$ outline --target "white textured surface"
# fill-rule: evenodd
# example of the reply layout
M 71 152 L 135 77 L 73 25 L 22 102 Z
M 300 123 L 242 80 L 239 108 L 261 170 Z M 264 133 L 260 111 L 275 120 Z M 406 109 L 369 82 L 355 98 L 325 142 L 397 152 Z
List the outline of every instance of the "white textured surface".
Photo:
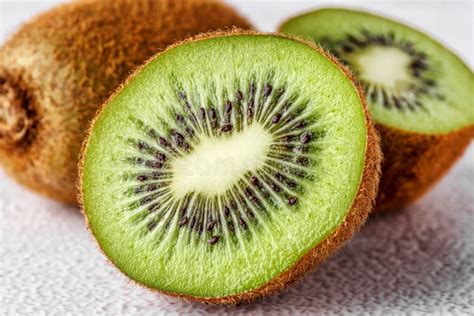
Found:
M 474 315 L 474 146 L 465 156 L 439 185 L 417 204 L 400 213 L 372 218 L 350 244 L 315 272 L 286 292 L 253 304 L 232 308 L 205 306 L 156 295 L 133 285 L 108 264 L 88 234 L 79 210 L 40 197 L 15 184 L 0 171 L 0 315 L 34 314 L 60 315 L 133 314 L 221 313 L 336 314 L 366 314 L 383 315 L 415 314 Z M 386 13 L 417 25 L 443 39 L 472 65 L 472 4 L 468 2 L 383 2 L 371 3 L 350 1 L 352 5 Z M 282 3 L 241 1 L 234 3 L 263 30 L 272 30 L 285 17 L 306 8 L 319 6 L 322 2 Z M 30 15 L 51 6 L 54 2 L 41 3 L 31 2 L 0 2 L 0 41 Z

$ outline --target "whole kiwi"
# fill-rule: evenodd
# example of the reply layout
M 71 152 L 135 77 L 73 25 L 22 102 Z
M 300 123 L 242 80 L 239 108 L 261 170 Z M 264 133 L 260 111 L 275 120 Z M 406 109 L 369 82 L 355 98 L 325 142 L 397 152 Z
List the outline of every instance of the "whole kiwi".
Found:
M 77 2 L 61 5 L 35 18 L 27 23 L 0 48 L 0 162 L 8 174 L 27 187 L 57 200 L 72 203 L 77 202 L 75 184 L 78 154 L 88 123 L 101 103 L 108 97 L 116 86 L 149 57 L 174 42 L 190 35 L 212 30 L 234 27 L 251 28 L 250 24 L 231 8 L 220 2 L 208 2 L 188 0 L 140 0 L 116 0 L 112 1 Z

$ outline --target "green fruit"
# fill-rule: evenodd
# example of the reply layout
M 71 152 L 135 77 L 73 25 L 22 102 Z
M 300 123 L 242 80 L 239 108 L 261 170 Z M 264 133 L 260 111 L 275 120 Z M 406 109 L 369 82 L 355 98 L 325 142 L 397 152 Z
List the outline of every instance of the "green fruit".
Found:
M 280 289 L 314 267 L 342 245 L 365 220 L 376 192 L 380 159 L 378 143 L 359 92 L 346 71 L 316 47 L 294 39 L 277 36 L 236 32 L 229 34 L 211 34 L 179 44 L 154 57 L 134 74 L 101 109 L 92 125 L 84 146 L 80 165 L 82 204 L 90 229 L 106 256 L 128 277 L 150 288 L 169 294 L 210 303 L 233 303 L 252 300 Z
M 474 112 L 472 106 L 474 83 L 472 72 L 457 56 L 442 45 L 425 34 L 394 21 L 363 12 L 340 9 L 323 9 L 292 18 L 280 26 L 280 31 L 310 39 L 328 49 L 349 67 L 358 77 L 366 92 L 369 109 L 381 135 L 384 158 L 380 191 L 376 207 L 377 211 L 395 209 L 409 204 L 428 190 L 453 164 L 470 142 L 474 132 Z
M 98 108 L 121 82 L 138 66 L 154 54 L 176 41 L 193 34 L 235 26 L 248 29 L 251 25 L 232 9 L 219 1 L 171 0 L 105 0 L 101 1 L 83 1 L 64 4 L 50 10 L 29 21 L 0 48 L 0 163 L 10 176 L 31 189 L 61 201 L 72 203 L 77 203 L 76 181 L 78 156 L 88 123 Z

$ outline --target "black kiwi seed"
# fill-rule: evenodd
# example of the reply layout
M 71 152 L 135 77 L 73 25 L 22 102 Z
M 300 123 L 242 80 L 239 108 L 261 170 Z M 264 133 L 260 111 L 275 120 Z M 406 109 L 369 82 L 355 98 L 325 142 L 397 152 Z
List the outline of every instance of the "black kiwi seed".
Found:
M 205 120 L 206 114 L 206 113 L 205 109 L 201 107 L 199 110 L 199 115 L 201 119 L 201 120 Z
M 230 210 L 228 206 L 224 206 L 224 214 L 227 218 L 230 214 Z
M 148 208 L 149 212 L 149 213 L 153 213 L 153 212 L 157 211 L 160 205 L 158 203 L 154 203 Z
M 209 244 L 212 245 L 216 244 L 219 240 L 220 236 L 215 236 L 211 237 L 208 241 Z
M 390 108 L 390 104 L 388 98 L 388 96 L 385 90 L 382 90 L 382 100 L 384 107 L 389 108 Z
M 140 205 L 144 205 L 148 203 L 153 201 L 153 197 L 152 196 L 148 196 L 146 197 L 141 200 L 140 201 Z
M 280 191 L 280 189 L 276 184 L 272 183 L 270 185 L 274 192 L 279 193 Z
M 244 229 L 247 229 L 248 228 L 247 224 L 243 218 L 241 217 L 239 217 L 239 222 L 240 226 Z
M 228 132 L 232 130 L 233 128 L 232 124 L 226 124 L 222 126 L 221 129 L 222 132 Z
M 203 227 L 203 223 L 202 222 L 198 224 L 199 225 L 195 227 L 198 227 L 197 231 L 200 236 L 202 234 L 204 229 Z
M 172 133 L 174 140 L 177 145 L 182 145 L 182 144 L 184 141 L 184 136 L 178 132 L 174 131 L 172 131 Z
M 291 102 L 287 102 L 287 104 L 286 102 L 283 108 L 283 112 L 286 112 L 291 108 L 292 104 Z
M 184 217 L 181 217 L 178 223 L 179 226 L 183 226 L 187 224 L 188 222 L 188 218 L 186 216 L 182 216 Z
M 216 112 L 214 108 L 210 108 L 209 111 L 209 116 L 211 120 L 216 120 Z
M 159 161 L 153 160 L 149 160 L 145 162 L 145 166 L 151 168 L 155 169 L 159 169 L 164 165 Z
M 401 102 L 400 104 L 400 99 L 394 96 L 393 99 L 393 101 L 395 105 L 398 109 L 402 109 Z
M 277 114 L 273 115 L 272 119 L 272 123 L 275 124 L 276 124 L 280 121 L 281 117 L 281 114 L 279 113 L 275 113 Z
M 239 89 L 236 94 L 236 98 L 239 102 L 240 101 L 243 99 L 243 95 L 241 91 Z
M 291 197 L 289 197 L 288 200 L 287 199 L 289 205 L 293 205 L 297 203 L 297 198 L 293 196 Z
M 347 40 L 353 44 L 357 46 L 359 46 L 361 42 L 352 35 L 350 33 L 347 37 Z
M 186 94 L 182 91 L 181 90 L 178 94 L 178 96 L 181 100 L 185 100 L 187 99 Z
M 141 141 L 137 144 L 138 149 L 142 150 L 144 149 L 148 149 L 149 147 L 149 145 Z
M 149 129 L 147 132 L 147 133 L 150 137 L 155 139 L 159 137 L 158 136 L 157 132 L 153 129 Z
M 149 175 L 147 176 L 154 180 L 156 180 L 161 179 L 159 178 L 163 175 L 159 172 L 155 172 L 157 171 L 153 172 Z
M 176 117 L 175 117 L 178 122 L 184 122 L 184 117 L 180 114 L 176 114 Z
M 138 175 L 136 179 L 139 181 L 144 181 L 148 180 L 148 177 L 145 175 Z
M 354 50 L 351 46 L 347 45 L 343 45 L 345 46 L 342 46 L 342 50 L 347 53 L 350 53 L 354 51 Z
M 231 101 L 227 101 L 225 107 L 225 111 L 228 115 L 232 110 L 232 103 Z
M 195 133 L 194 134 L 194 130 L 192 128 L 188 127 L 185 129 L 186 133 L 187 134 L 191 137 L 189 138 L 193 138 Z
M 424 60 L 419 58 L 412 61 L 413 62 L 409 65 L 414 69 L 426 69 L 427 66 Z
M 311 135 L 307 132 L 306 132 L 301 135 L 300 140 L 302 144 L 307 144 L 311 139 Z
M 293 189 L 297 187 L 297 183 L 292 181 L 289 181 L 288 184 L 289 187 Z
M 138 157 L 134 158 L 133 161 L 134 163 L 140 165 L 138 164 L 142 164 L 144 160 L 142 158 Z
M 298 157 L 297 159 L 297 163 L 303 166 L 307 166 L 309 164 L 309 160 L 305 157 Z
M 158 187 L 156 184 L 151 184 L 147 186 L 146 190 L 147 192 L 151 192 L 155 191 Z
M 247 116 L 250 120 L 253 116 L 253 112 L 252 108 L 249 107 L 247 110 Z
M 271 93 L 273 88 L 272 85 L 268 84 L 266 84 L 264 88 L 264 97 L 268 97 Z
M 160 145 L 161 145 L 165 147 L 169 146 L 169 145 L 168 141 L 164 138 L 163 137 L 159 137 L 159 141 Z
M 306 127 L 307 124 L 306 121 L 302 120 L 303 121 L 299 121 L 295 126 L 295 128 L 301 129 L 302 128 Z
M 256 87 L 254 83 L 252 83 L 251 85 L 250 83 L 250 90 L 249 88 L 250 92 L 249 90 L 251 96 L 253 97 L 256 91 Z
M 436 82 L 434 80 L 430 79 L 425 79 L 423 80 L 425 84 L 431 87 L 435 86 L 436 84 Z
M 253 191 L 248 187 L 246 188 L 245 189 L 246 196 L 250 198 L 251 197 L 253 197 Z
M 216 221 L 212 220 L 213 221 L 208 222 L 207 227 L 206 226 L 207 231 L 211 232 L 214 228 L 216 224 Z
M 150 231 L 154 229 L 156 227 L 157 223 L 156 221 L 152 220 L 153 221 L 149 222 L 147 226 Z
M 165 162 L 167 159 L 166 155 L 162 153 L 157 153 L 155 156 L 155 158 L 161 161 L 161 162 Z
M 252 176 L 250 179 L 250 181 L 253 185 L 257 185 L 259 184 L 259 180 L 258 179 L 256 176 Z
M 285 180 L 285 178 L 281 173 L 277 172 L 276 174 L 275 172 L 275 176 L 280 182 L 281 180 L 281 182 Z

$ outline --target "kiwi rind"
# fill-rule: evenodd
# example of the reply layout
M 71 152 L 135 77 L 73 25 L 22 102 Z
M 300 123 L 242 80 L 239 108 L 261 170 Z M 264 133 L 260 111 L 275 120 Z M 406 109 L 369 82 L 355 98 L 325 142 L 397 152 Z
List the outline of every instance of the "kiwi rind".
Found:
M 381 137 L 382 152 L 384 157 L 382 164 L 382 174 L 379 191 L 375 206 L 374 212 L 385 212 L 398 210 L 410 205 L 419 199 L 443 177 L 463 154 L 474 136 L 474 123 L 442 133 L 430 133 L 406 130 L 378 122 L 374 119 L 375 125 Z M 330 8 L 325 8 L 312 11 L 289 18 L 278 26 L 279 32 L 284 32 L 285 24 L 297 18 L 326 10 L 334 10 L 351 11 L 346 9 Z M 456 55 L 428 35 L 410 27 L 413 32 L 421 34 L 444 48 L 451 55 L 460 60 Z M 353 11 L 370 16 L 380 16 L 362 11 Z M 381 18 L 406 26 L 404 24 L 382 17 Z M 467 70 L 468 65 L 463 64 Z
M 272 35 L 291 39 L 305 44 L 324 55 L 340 69 L 350 80 L 358 94 L 362 104 L 365 117 L 367 136 L 364 165 L 357 193 L 343 222 L 325 239 L 304 255 L 294 266 L 255 290 L 234 295 L 219 297 L 200 297 L 180 294 L 151 288 L 132 280 L 136 284 L 152 291 L 209 304 L 228 304 L 249 303 L 259 298 L 264 297 L 281 290 L 290 284 L 296 281 L 315 268 L 351 238 L 366 220 L 372 208 L 377 192 L 380 174 L 381 154 L 378 135 L 375 130 L 366 105 L 362 89 L 356 82 L 350 71 L 338 62 L 335 58 L 313 43 L 290 36 L 278 34 L 262 33 L 245 30 L 234 29 L 230 32 L 212 32 L 195 36 L 176 43 L 167 48 L 165 52 L 181 44 L 217 37 L 237 35 Z M 89 231 L 93 235 L 84 203 L 84 185 L 83 181 L 85 152 L 95 123 L 97 119 L 107 106 L 110 101 L 119 93 L 124 86 L 134 78 L 147 63 L 145 63 L 132 74 L 115 92 L 107 101 L 103 103 L 89 126 L 87 136 L 84 140 L 78 165 L 79 173 L 78 187 L 80 205 Z M 98 241 L 95 239 L 99 248 L 107 256 Z M 161 53 L 157 53 L 150 61 Z M 117 267 L 122 273 L 126 274 Z
M 28 188 L 54 199 L 69 203 L 77 203 L 77 193 L 75 189 L 77 158 L 88 123 L 101 103 L 108 97 L 115 87 L 150 56 L 176 41 L 197 33 L 234 27 L 251 28 L 250 24 L 230 7 L 219 1 L 205 2 L 189 0 L 180 1 L 166 0 L 162 1 L 146 0 L 141 1 L 120 0 L 116 1 L 87 1 L 64 4 L 42 14 L 27 23 L 3 45 L 0 51 L 0 78 L 19 89 L 18 95 L 27 96 L 27 101 L 19 97 L 12 102 L 18 103 L 17 113 L 28 112 L 28 119 L 24 125 L 26 131 L 5 137 L 6 141 L 0 141 L 0 163 L 9 175 Z
M 384 160 L 382 164 L 382 174 L 379 191 L 376 202 L 375 211 L 380 212 L 395 210 L 411 204 L 430 190 L 450 169 L 463 154 L 474 136 L 474 126 L 467 127 L 442 135 L 428 135 L 412 133 L 381 125 L 376 125 L 381 138 L 382 151 L 384 155 Z

